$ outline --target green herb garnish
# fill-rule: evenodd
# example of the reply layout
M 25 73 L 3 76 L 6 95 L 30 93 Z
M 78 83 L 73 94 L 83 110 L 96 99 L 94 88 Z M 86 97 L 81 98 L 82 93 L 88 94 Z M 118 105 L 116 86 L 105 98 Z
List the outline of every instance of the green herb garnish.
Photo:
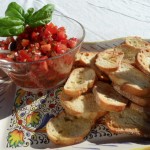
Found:
M 48 4 L 43 7 L 37 11 L 35 12 L 34 13 L 34 8 L 29 8 L 25 14 L 25 12 L 23 8 L 15 2 L 11 2 L 8 6 L 5 12 L 5 16 L 4 18 L 0 18 L 0 35 L 1 37 L 14 36 L 21 34 L 24 30 L 27 24 L 28 25 L 32 27 L 36 27 L 39 26 L 44 25 L 50 22 L 52 18 L 52 14 L 54 10 L 54 5 L 52 4 Z

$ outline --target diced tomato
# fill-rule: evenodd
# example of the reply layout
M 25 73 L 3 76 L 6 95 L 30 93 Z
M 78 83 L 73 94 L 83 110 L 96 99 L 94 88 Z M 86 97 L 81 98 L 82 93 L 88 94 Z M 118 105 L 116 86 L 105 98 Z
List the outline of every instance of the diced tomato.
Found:
M 7 38 L 5 42 L 5 40 L 0 41 L 0 49 L 3 50 L 8 50 L 9 44 L 11 43 L 11 39 Z
M 35 32 L 39 32 L 40 33 L 43 29 L 44 26 L 39 26 L 35 28 L 34 29 Z
M 14 41 L 14 38 L 12 37 L 7 37 L 6 40 L 6 44 L 9 44 Z
M 34 61 L 36 61 L 40 59 L 40 56 L 38 55 L 34 55 L 33 60 Z
M 39 49 L 40 48 L 40 44 L 39 43 L 35 43 L 35 49 Z
M 7 55 L 6 54 L 2 54 L 1 52 L 0 56 L 0 60 L 1 59 L 7 58 Z
M 41 45 L 41 50 L 44 54 L 45 53 L 49 51 L 51 51 L 51 45 L 49 44 L 44 44 L 46 45 Z
M 23 33 L 19 35 L 18 38 L 23 39 L 28 39 L 29 35 L 28 33 Z
M 4 59 L 11 62 L 13 62 L 13 59 L 8 57 Z
M 55 49 L 56 53 L 61 54 L 65 53 L 67 49 L 67 46 L 64 44 L 60 44 L 62 43 L 57 42 L 54 47 L 54 51 Z
M 31 63 L 29 67 L 29 71 L 26 75 L 26 78 L 24 75 L 18 76 L 17 75 L 13 77 L 12 73 L 11 72 L 12 77 L 16 84 L 23 87 L 32 88 L 49 88 L 56 85 L 59 82 L 65 78 L 69 72 L 67 70 L 71 69 L 72 64 L 74 59 L 74 56 L 68 54 L 61 57 L 61 59 L 56 60 L 56 61 L 52 59 L 47 59 L 49 58 L 60 55 L 73 48 L 77 45 L 77 40 L 76 38 L 72 38 L 68 39 L 66 31 L 64 27 L 58 27 L 52 23 L 49 23 L 49 24 L 41 26 L 35 28 L 28 26 L 26 27 L 24 32 L 22 34 L 18 35 L 16 39 L 12 37 L 8 37 L 6 40 L 0 41 L 0 49 L 8 49 L 10 43 L 14 41 L 16 43 L 15 47 L 11 53 L 6 55 L 4 54 L 0 54 L 0 59 L 5 59 L 9 61 L 20 62 L 28 62 L 35 61 L 35 63 Z M 64 68 L 68 68 L 69 69 L 64 69 Z
M 5 45 L 5 41 L 3 40 L 1 41 L 0 42 L 0 47 L 3 47 Z
M 59 41 L 63 44 L 67 45 L 68 40 L 66 39 Z
M 70 48 L 74 48 L 77 44 L 77 38 L 70 38 L 68 41 L 68 47 Z
M 29 26 L 28 25 L 25 29 L 25 32 L 23 33 L 30 33 L 28 34 L 32 33 L 33 30 L 34 29 Z
M 47 72 L 48 72 L 48 66 L 46 61 L 42 61 L 44 62 L 40 62 L 39 67 L 38 66 L 39 73 L 44 74 Z
M 48 73 L 48 66 L 46 61 L 44 61 L 45 59 L 49 58 L 46 56 L 41 57 L 39 60 L 44 60 L 42 62 L 39 62 L 38 65 L 38 69 L 36 71 L 40 72 L 38 73 L 45 74 L 47 71 Z
M 64 31 L 60 31 L 57 33 L 57 37 L 58 41 L 65 40 L 66 40 L 67 36 L 65 32 Z
M 26 39 L 23 39 L 21 43 L 23 47 L 25 47 L 29 45 L 30 41 Z
M 36 56 L 37 55 L 41 57 L 41 55 L 42 55 L 40 50 L 35 50 L 31 51 L 31 52 L 33 56 L 35 55 Z M 28 52 L 30 53 L 29 50 Z
M 63 59 L 64 57 L 64 63 L 69 65 L 69 64 L 73 63 L 74 57 L 71 55 L 64 55 Z
M 57 26 L 56 26 L 52 23 L 48 24 L 46 26 L 46 31 L 50 31 L 51 34 L 56 34 L 57 32 Z
M 39 33 L 37 32 L 32 32 L 31 38 L 34 40 L 37 40 Z
M 32 60 L 31 56 L 27 53 L 28 52 L 24 50 L 20 50 L 18 53 L 18 60 L 22 62 L 28 62 L 32 61 Z
M 43 84 L 44 83 L 40 82 L 38 75 L 39 74 L 34 73 L 36 72 L 31 71 L 29 75 L 29 77 L 32 83 L 33 82 L 36 86 L 37 87 L 43 88 Z
M 48 59 L 48 57 L 47 56 L 43 56 L 39 59 L 42 60 Z
M 47 44 L 47 42 L 45 41 L 41 41 L 40 44 L 43 45 Z
M 59 27 L 58 29 L 58 33 L 60 31 L 64 31 L 65 33 L 65 28 L 63 27 Z
M 50 38 L 52 35 L 50 31 L 46 29 L 45 30 L 43 34 L 43 38 L 46 39 Z

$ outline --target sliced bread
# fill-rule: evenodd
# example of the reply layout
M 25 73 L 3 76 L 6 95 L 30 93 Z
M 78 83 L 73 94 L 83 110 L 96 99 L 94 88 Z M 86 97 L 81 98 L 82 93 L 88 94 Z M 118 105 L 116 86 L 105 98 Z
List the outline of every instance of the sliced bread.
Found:
M 115 49 L 108 49 L 110 50 L 106 50 L 102 52 L 98 52 L 100 53 L 97 55 L 96 61 L 95 63 L 98 68 L 103 71 L 107 73 L 107 72 L 116 71 L 118 68 L 124 56 L 124 53 L 123 52 L 118 50 L 119 51 L 115 51 Z
M 141 49 L 137 49 L 133 47 L 131 47 L 126 44 L 122 44 L 114 48 L 116 51 L 122 51 L 124 54 L 123 60 L 122 61 L 126 63 L 133 64 L 135 64 L 135 58 L 137 54 L 140 50 Z
M 105 73 L 101 70 L 95 65 L 95 61 L 97 57 L 97 56 L 96 54 L 95 59 L 92 59 L 90 66 L 93 70 L 94 69 L 95 72 L 99 80 L 106 82 L 110 82 L 110 80 L 107 74 Z
M 111 79 L 113 83 L 119 85 L 121 89 L 122 90 L 134 95 L 139 96 L 144 96 L 149 94 L 150 92 L 150 77 L 147 76 L 143 73 L 133 66 L 129 64 L 122 63 L 118 70 L 109 74 L 109 78 Z
M 146 49 L 150 48 L 150 43 L 144 40 L 140 37 L 134 36 L 130 36 L 125 39 L 125 44 L 127 44 L 127 45 L 137 49 Z
M 124 97 L 114 90 L 112 86 L 106 83 L 102 82 L 97 82 L 93 89 L 93 94 L 94 92 L 95 99 L 97 103 L 101 108 L 102 109 L 106 111 L 114 111 L 118 112 L 124 110 L 128 102 L 128 99 L 124 98 Z
M 146 50 L 142 50 L 137 54 L 136 59 L 136 64 L 139 69 L 143 72 L 148 75 L 150 75 L 150 49 L 144 49 Z
M 130 109 L 133 109 L 137 111 L 147 114 L 149 116 L 149 119 L 150 119 L 150 108 L 145 106 L 145 107 L 143 107 L 139 105 L 132 102 L 130 103 L 129 107 Z M 150 121 L 150 120 L 149 120 Z
M 60 101 L 62 106 L 68 114 L 79 117 L 88 118 L 86 119 L 91 118 L 91 119 L 95 118 L 99 118 L 105 115 L 106 113 L 106 111 L 101 110 L 101 109 L 97 104 L 95 101 L 93 93 L 89 93 L 82 95 L 78 96 L 80 97 L 75 97 L 73 98 L 72 96 L 72 98 L 67 95 L 63 92 L 62 92 L 60 97 Z
M 53 118 L 47 123 L 46 128 L 47 133 L 48 137 L 53 143 L 61 145 L 70 145 L 78 143 L 83 141 L 85 137 L 90 131 L 95 122 L 91 119 L 87 119 L 74 117 L 67 114 L 63 112 L 57 116 L 54 118 Z
M 90 66 L 91 62 L 95 57 L 98 52 L 78 52 L 75 57 L 75 66 L 79 66 L 83 67 L 86 66 Z
M 64 92 L 69 95 L 75 97 L 73 96 L 78 96 L 88 91 L 88 89 L 92 88 L 96 79 L 96 75 L 94 70 L 90 68 L 77 68 L 73 70 L 70 75 L 67 81 L 64 86 Z
M 86 66 L 90 67 L 95 70 L 97 76 L 100 80 L 108 82 L 110 81 L 108 76 L 103 72 L 97 68 L 95 64 L 95 60 L 97 56 L 98 52 L 87 52 L 83 51 L 85 52 L 78 52 L 76 55 L 75 62 L 75 66 L 78 67 L 86 67 Z
M 132 109 L 126 108 L 126 109 L 120 112 L 111 112 L 106 115 L 104 119 L 104 121 L 107 126 L 112 132 L 117 133 L 124 133 L 131 134 L 144 137 L 150 137 L 150 123 L 146 122 L 144 118 L 145 118 L 145 114 L 138 111 Z
M 121 89 L 119 85 L 113 84 L 114 89 L 119 93 L 133 102 L 141 106 L 146 107 L 144 106 L 150 107 L 150 96 L 148 97 L 139 97 L 129 93 Z

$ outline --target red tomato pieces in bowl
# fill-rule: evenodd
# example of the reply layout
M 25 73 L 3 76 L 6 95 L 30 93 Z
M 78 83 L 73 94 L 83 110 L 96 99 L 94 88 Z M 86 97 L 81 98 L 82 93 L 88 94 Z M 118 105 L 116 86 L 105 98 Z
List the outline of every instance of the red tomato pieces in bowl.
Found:
M 44 26 L 40 26 L 35 28 L 30 28 L 32 27 L 27 26 L 24 32 L 17 37 L 16 40 L 12 37 L 7 38 L 5 41 L 0 41 L 0 49 L 8 49 L 10 44 L 10 43 L 15 42 L 16 46 L 15 44 L 16 48 L 12 50 L 16 52 L 11 59 L 16 62 L 29 62 L 34 61 L 43 60 L 43 58 L 50 58 L 64 53 L 77 45 L 77 38 L 70 38 L 69 40 L 66 34 L 66 31 L 64 27 L 58 27 L 52 23 L 49 23 Z M 0 53 L 0 58 L 5 58 L 2 53 L 1 55 Z M 9 55 L 5 56 L 8 57 L 9 57 Z
M 69 50 L 76 47 L 77 43 L 77 38 L 68 38 L 64 27 L 58 27 L 52 23 L 43 26 L 41 26 L 34 28 L 27 26 L 25 30 L 22 34 L 18 35 L 16 39 L 12 37 L 7 38 L 5 41 L 0 41 L 0 49 L 6 50 L 12 47 L 11 52 L 7 54 L 1 53 L 0 55 L 0 59 L 4 59 L 8 61 L 15 62 L 11 64 L 12 71 L 9 71 L 8 74 L 17 85 L 26 89 L 48 89 L 56 86 L 63 82 L 68 76 L 71 70 L 74 60 L 74 56 L 78 49 L 70 53 L 66 53 Z M 59 55 L 63 54 L 65 53 L 67 54 L 55 59 L 47 59 Z

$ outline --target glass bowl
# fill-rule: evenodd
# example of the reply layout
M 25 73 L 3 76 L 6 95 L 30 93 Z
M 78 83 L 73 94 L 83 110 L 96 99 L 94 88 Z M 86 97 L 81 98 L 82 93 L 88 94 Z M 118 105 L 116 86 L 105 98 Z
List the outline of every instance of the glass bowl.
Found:
M 45 60 L 41 60 L 32 62 L 9 62 L 5 60 L 0 59 L 0 68 L 13 80 L 16 85 L 27 91 L 37 92 L 54 88 L 65 82 L 69 75 L 73 65 L 75 59 L 75 55 L 80 49 L 85 36 L 85 31 L 83 26 L 77 21 L 68 17 L 63 16 L 59 15 L 53 15 L 52 22 L 59 27 L 63 26 L 65 27 L 68 38 L 74 37 L 78 39 L 78 42 L 76 46 L 65 53 Z

